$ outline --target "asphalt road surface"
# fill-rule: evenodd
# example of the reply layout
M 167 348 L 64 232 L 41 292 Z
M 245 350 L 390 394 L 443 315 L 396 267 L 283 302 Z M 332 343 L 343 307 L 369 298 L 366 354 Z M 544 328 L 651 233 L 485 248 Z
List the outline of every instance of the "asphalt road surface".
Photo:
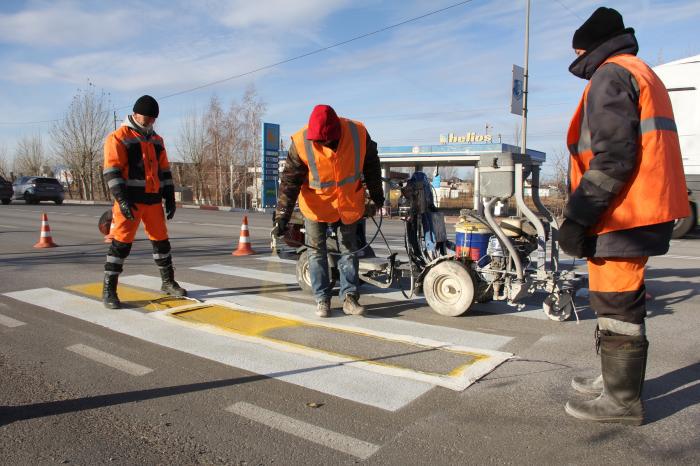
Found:
M 578 397 L 569 386 L 572 375 L 596 373 L 599 368 L 593 341 L 595 320 L 584 293 L 576 299 L 580 321 L 550 322 L 540 308 L 544 295 L 535 295 L 521 311 L 498 302 L 475 306 L 464 316 L 453 318 L 434 313 L 420 296 L 406 300 L 398 290 L 381 290 L 363 284 L 361 301 L 369 308 L 367 317 L 344 316 L 335 297 L 331 319 L 315 318 L 313 299 L 296 286 L 294 263 L 271 256 L 269 240 L 270 215 L 248 215 L 254 255 L 235 257 L 243 213 L 179 209 L 169 225 L 177 280 L 198 300 L 167 300 L 158 295 L 159 279 L 144 232 L 138 235 L 119 284 L 124 310 L 104 310 L 99 297 L 106 246 L 96 224 L 105 206 L 43 204 L 35 206 L 18 203 L 0 207 L 0 447 L 2 464 L 380 464 L 697 464 L 700 459 L 700 407 L 699 296 L 700 236 L 674 241 L 668 255 L 650 259 L 647 276 L 650 352 L 644 394 L 648 423 L 640 427 L 585 423 L 567 416 L 563 408 L 568 399 Z M 383 229 L 391 249 L 401 251 L 403 227 L 398 220 L 386 220 Z M 55 248 L 37 250 L 42 212 L 47 212 Z M 378 255 L 388 254 L 387 246 L 375 243 Z

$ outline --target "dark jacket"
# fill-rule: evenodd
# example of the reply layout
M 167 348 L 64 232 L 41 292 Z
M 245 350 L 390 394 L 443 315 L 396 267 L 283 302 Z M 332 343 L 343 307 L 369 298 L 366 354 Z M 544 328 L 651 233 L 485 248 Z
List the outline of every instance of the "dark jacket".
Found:
M 590 163 L 590 170 L 599 170 L 612 179 L 619 181 L 615 189 L 606 189 L 592 183 L 584 177 L 576 190 L 572 193 L 564 211 L 564 216 L 585 226 L 593 226 L 608 208 L 622 188 L 631 179 L 637 164 L 638 146 L 640 138 L 639 87 L 631 73 L 619 65 L 612 63 L 600 66 L 609 57 L 622 54 L 637 54 L 639 46 L 633 32 L 628 32 L 612 38 L 577 58 L 570 66 L 570 72 L 580 78 L 590 80 L 590 87 L 586 104 L 586 117 L 591 136 L 591 146 L 594 156 Z M 589 238 L 590 257 L 639 257 L 665 254 L 668 250 L 673 228 L 673 221 L 659 224 L 611 232 Z
M 276 213 L 277 217 L 290 219 L 303 184 L 308 181 L 308 167 L 301 159 L 293 142 L 290 147 L 283 171 L 280 176 Z M 381 169 L 376 142 L 371 139 L 367 132 L 366 143 L 366 150 L 363 171 L 364 182 L 372 199 L 384 198 L 381 176 Z

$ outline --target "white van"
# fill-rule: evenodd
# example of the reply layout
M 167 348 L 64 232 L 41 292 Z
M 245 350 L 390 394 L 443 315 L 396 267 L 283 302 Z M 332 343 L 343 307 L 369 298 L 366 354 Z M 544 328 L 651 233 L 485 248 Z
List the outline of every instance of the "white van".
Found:
M 671 98 L 679 137 L 687 187 L 689 191 L 689 201 L 691 209 L 691 215 L 687 218 L 678 220 L 674 229 L 674 238 L 682 237 L 691 231 L 696 225 L 698 221 L 698 206 L 700 202 L 700 54 L 654 67 L 653 69 L 665 84 Z

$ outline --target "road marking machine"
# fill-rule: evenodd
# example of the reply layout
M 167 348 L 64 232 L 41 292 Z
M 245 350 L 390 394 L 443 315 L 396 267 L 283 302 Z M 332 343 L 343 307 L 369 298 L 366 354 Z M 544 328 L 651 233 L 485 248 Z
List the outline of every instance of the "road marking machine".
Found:
M 396 251 L 383 258 L 377 257 L 370 245 L 381 231 L 381 217 L 373 238 L 367 243 L 365 235 L 365 220 L 358 223 L 358 244 L 359 274 L 362 281 L 381 288 L 400 288 L 407 298 L 422 293 L 430 307 L 441 315 L 458 316 L 467 312 L 475 302 L 502 301 L 509 305 L 523 307 L 522 300 L 538 291 L 547 292 L 542 309 L 551 320 L 562 321 L 568 319 L 575 311 L 574 296 L 583 283 L 582 277 L 570 270 L 560 270 L 557 239 L 558 223 L 539 198 L 539 165 L 532 163 L 528 155 L 503 153 L 482 156 L 478 164 L 478 190 L 479 210 L 463 210 L 457 224 L 455 242 L 448 240 L 444 218 L 434 205 L 432 188 L 424 172 L 415 172 L 408 180 L 394 183 L 401 189 L 400 212 L 405 229 L 404 244 L 408 260 L 400 260 Z M 303 220 L 298 212 L 290 222 L 290 229 L 283 238 L 286 250 L 276 236 L 272 234 L 272 249 L 279 254 L 289 256 L 290 246 L 297 258 L 296 273 L 300 287 L 307 291 L 311 290 L 308 255 L 310 246 L 304 243 Z M 335 230 L 329 226 L 327 246 L 332 280 L 337 279 L 336 259 L 339 251 Z M 493 213 L 497 203 L 514 198 L 520 216 L 498 217 Z M 531 210 L 524 199 L 524 182 L 529 177 L 533 200 L 537 213 Z

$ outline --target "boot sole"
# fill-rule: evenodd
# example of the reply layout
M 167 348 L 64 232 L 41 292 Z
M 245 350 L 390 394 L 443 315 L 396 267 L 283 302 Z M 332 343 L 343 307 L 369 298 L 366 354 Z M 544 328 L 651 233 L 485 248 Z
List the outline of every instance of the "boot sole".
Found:
M 161 291 L 165 293 L 169 296 L 174 297 L 187 297 L 187 293 L 185 292 L 181 294 L 173 293 L 171 293 L 165 290 L 161 289 Z
M 103 303 L 103 306 L 108 309 L 121 309 L 121 304 Z
M 641 418 L 621 417 L 613 417 L 597 418 L 584 415 L 570 408 L 568 402 L 565 406 L 565 412 L 571 416 L 575 418 L 580 420 L 604 423 L 617 423 L 621 424 L 638 426 L 643 425 L 645 419 Z

